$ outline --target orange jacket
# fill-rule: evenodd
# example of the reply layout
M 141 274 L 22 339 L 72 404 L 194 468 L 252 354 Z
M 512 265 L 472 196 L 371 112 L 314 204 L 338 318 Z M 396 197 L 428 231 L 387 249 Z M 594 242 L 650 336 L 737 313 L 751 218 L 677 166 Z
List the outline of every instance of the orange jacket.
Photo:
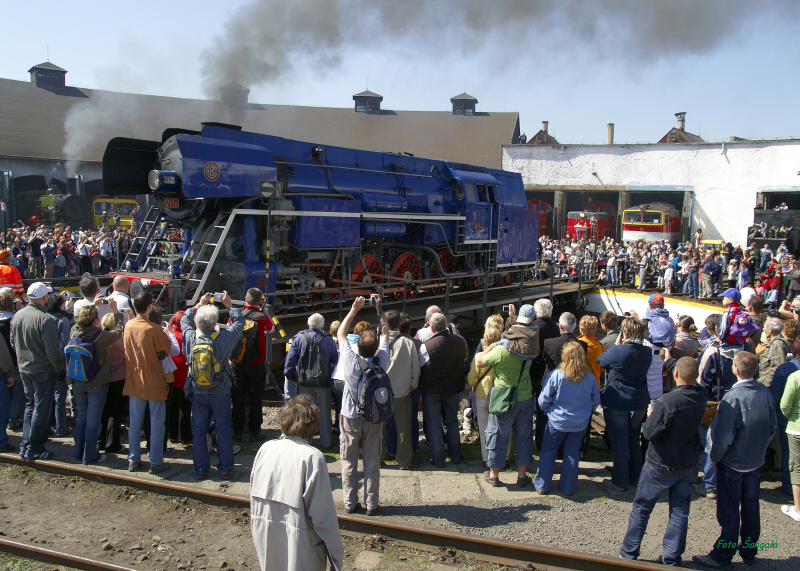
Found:
M 17 268 L 9 264 L 0 264 L 0 288 L 6 287 L 10 287 L 15 295 L 23 295 L 24 293 L 21 276 Z

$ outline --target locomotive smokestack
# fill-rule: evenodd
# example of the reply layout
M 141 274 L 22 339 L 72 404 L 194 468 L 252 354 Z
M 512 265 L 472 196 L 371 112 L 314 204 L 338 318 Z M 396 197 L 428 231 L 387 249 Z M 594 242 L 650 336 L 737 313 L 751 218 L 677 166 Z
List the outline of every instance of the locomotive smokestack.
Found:
M 542 121 L 541 128 L 541 129 L 544 133 L 548 133 L 548 121 Z
M 674 114 L 677 118 L 677 128 L 680 130 L 685 130 L 685 118 L 686 112 L 679 112 Z
M 611 145 L 614 144 L 614 123 L 608 123 L 607 126 L 607 144 Z
M 234 82 L 220 88 L 220 94 L 222 102 L 225 105 L 242 109 L 247 108 L 248 104 L 248 99 L 250 90 L 246 87 Z

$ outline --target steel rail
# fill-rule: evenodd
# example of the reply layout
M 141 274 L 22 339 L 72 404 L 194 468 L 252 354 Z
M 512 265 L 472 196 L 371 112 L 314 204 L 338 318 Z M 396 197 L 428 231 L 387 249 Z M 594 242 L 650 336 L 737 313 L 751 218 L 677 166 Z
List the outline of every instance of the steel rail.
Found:
M 467 552 L 479 560 L 495 563 L 505 561 L 532 563 L 539 568 L 585 571 L 655 570 L 664 568 L 654 563 L 617 558 L 538 545 L 420 527 L 408 524 L 379 520 L 366 516 L 338 514 L 339 528 L 344 531 L 367 534 L 378 534 L 397 541 L 420 546 L 449 547 Z M 127 486 L 162 495 L 190 498 L 211 505 L 242 508 L 250 505 L 249 497 L 209 491 L 184 485 L 177 485 L 161 481 L 149 480 L 53 461 L 27 461 L 14 454 L 0 454 L 0 463 L 19 465 L 49 473 L 73 477 L 79 477 L 104 484 Z M 120 570 L 124 568 L 111 566 L 107 569 Z M 81 567 L 90 571 L 94 569 Z
M 0 538 L 0 551 L 22 558 L 89 571 L 134 571 L 133 569 L 91 559 L 76 555 L 56 551 L 25 543 Z

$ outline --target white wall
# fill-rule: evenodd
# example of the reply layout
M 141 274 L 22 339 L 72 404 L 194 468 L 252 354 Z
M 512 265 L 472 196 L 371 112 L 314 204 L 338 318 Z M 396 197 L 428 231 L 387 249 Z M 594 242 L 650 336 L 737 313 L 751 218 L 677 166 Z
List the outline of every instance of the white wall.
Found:
M 521 173 L 525 185 L 620 185 L 630 188 L 660 186 L 688 187 L 694 191 L 692 229 L 703 228 L 706 237 L 744 244 L 748 225 L 752 225 L 757 191 L 778 189 L 800 192 L 800 141 L 690 144 L 608 145 L 520 146 L 503 146 L 503 169 Z M 629 204 L 636 204 L 634 196 L 630 196 Z

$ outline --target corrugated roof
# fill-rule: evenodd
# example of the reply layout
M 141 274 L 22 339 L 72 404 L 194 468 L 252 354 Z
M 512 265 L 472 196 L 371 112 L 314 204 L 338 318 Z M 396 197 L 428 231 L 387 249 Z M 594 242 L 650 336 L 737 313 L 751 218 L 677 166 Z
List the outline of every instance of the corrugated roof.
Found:
M 29 73 L 35 69 L 39 68 L 41 69 L 45 69 L 58 71 L 62 71 L 66 73 L 66 70 L 50 62 L 45 62 L 34 66 L 28 70 Z
M 500 168 L 502 157 L 501 145 L 510 144 L 519 133 L 518 112 L 480 113 L 473 116 L 453 115 L 451 111 L 384 111 L 380 114 L 357 113 L 351 108 L 334 108 L 252 104 L 246 109 L 228 107 L 217 101 L 185 99 L 74 88 L 68 88 L 65 96 L 37 88 L 30 82 L 0 79 L 0 155 L 58 159 L 71 158 L 87 161 L 101 161 L 108 140 L 120 136 L 158 141 L 167 127 L 199 129 L 201 122 L 211 121 L 240 125 L 244 130 L 321 144 L 388 152 L 408 152 L 418 156 Z M 74 153 L 69 158 L 63 150 L 66 140 L 65 121 L 69 113 Z

